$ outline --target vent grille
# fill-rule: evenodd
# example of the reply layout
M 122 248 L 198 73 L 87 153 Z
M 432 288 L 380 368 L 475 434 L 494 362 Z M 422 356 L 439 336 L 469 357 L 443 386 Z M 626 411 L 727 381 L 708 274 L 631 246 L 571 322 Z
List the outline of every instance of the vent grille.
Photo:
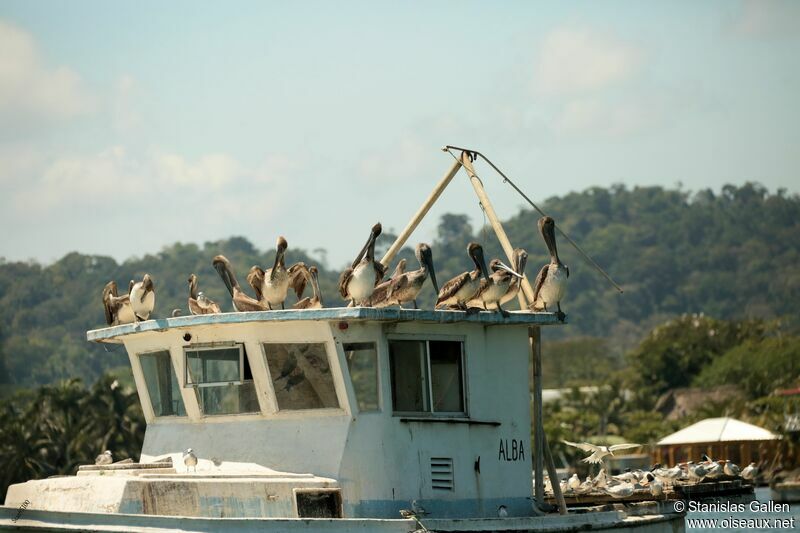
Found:
M 431 476 L 431 484 L 433 489 L 441 490 L 454 491 L 453 461 L 452 458 L 430 458 Z

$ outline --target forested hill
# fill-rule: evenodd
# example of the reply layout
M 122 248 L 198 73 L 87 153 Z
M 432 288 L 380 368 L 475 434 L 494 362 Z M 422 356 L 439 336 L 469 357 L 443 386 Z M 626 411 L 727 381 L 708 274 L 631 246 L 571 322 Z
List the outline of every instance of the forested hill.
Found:
M 558 251 L 571 270 L 569 292 L 563 306 L 571 325 L 559 329 L 555 336 L 608 336 L 609 345 L 621 350 L 632 346 L 653 326 L 671 316 L 687 312 L 701 312 L 719 318 L 784 318 L 792 324 L 800 314 L 800 197 L 783 192 L 771 193 L 755 183 L 740 187 L 726 186 L 720 191 L 687 192 L 656 187 L 628 189 L 624 187 L 596 188 L 546 200 L 541 207 L 626 289 L 621 296 L 562 239 Z M 84 331 L 104 325 L 100 295 L 104 283 L 114 278 L 122 288 L 148 271 L 154 279 L 157 293 L 156 316 L 169 316 L 173 308 L 186 309 L 187 279 L 191 272 L 198 274 L 201 290 L 230 310 L 228 295 L 210 263 L 213 256 L 221 252 L 230 258 L 242 282 L 250 265 L 271 266 L 275 251 L 258 249 L 245 239 L 237 237 L 202 245 L 174 244 L 155 254 L 116 263 L 112 258 L 71 253 L 48 267 L 34 263 L 0 262 L 0 385 L 34 385 L 78 375 L 91 382 L 105 369 L 128 365 L 124 350 L 87 344 Z M 443 215 L 437 239 L 432 244 L 439 283 L 470 266 L 464 249 L 470 239 L 482 240 L 484 230 L 470 227 L 464 215 Z M 547 257 L 544 244 L 535 227 L 539 214 L 525 209 L 504 223 L 512 243 L 530 252 L 527 273 L 532 280 Z M 340 265 L 325 265 L 323 252 L 307 254 L 290 245 L 287 261 L 303 260 L 320 266 L 323 297 L 328 307 L 342 303 L 335 288 Z M 487 259 L 500 252 L 491 230 L 487 228 Z M 380 245 L 386 249 L 392 236 L 381 236 Z M 433 293 L 428 288 L 424 305 L 432 305 Z M 410 248 L 401 255 L 411 258 Z M 266 249 L 271 243 L 257 243 Z

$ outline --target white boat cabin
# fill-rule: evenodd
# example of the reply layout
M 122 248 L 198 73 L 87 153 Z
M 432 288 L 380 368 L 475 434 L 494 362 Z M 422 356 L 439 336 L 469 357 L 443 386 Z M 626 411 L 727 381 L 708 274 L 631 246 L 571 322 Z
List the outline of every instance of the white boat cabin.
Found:
M 232 313 L 162 319 L 89 331 L 89 341 L 125 344 L 147 423 L 140 464 L 81 467 L 78 477 L 35 481 L 11 487 L 9 494 L 31 484 L 82 484 L 80 507 L 96 512 L 85 496 L 91 492 L 90 476 L 104 475 L 102 506 L 109 512 L 212 517 L 289 517 L 399 518 L 403 508 L 431 518 L 532 516 L 532 464 L 529 377 L 529 328 L 559 323 L 552 313 L 515 312 L 505 319 L 495 313 L 361 308 L 329 308 L 317 310 Z M 195 470 L 184 465 L 181 452 L 191 447 L 200 460 Z M 75 510 L 76 502 L 63 501 L 63 508 Z

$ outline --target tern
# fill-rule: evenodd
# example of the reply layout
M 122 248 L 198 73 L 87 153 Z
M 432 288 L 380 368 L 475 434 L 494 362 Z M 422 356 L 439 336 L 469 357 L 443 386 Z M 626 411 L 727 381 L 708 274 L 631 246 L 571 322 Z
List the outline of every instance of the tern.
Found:
M 575 443 L 567 441 L 562 441 L 568 445 L 574 447 L 586 452 L 592 452 L 589 456 L 583 459 L 582 462 L 593 464 L 601 464 L 603 459 L 608 456 L 613 456 L 615 451 L 637 448 L 641 447 L 643 445 L 630 443 L 618 444 L 610 446 L 600 446 L 584 442 L 585 443 Z
M 735 477 L 741 475 L 741 470 L 738 465 L 734 464 L 731 460 L 726 460 L 723 469 L 726 475 Z
M 754 480 L 758 473 L 758 469 L 755 462 L 751 462 L 750 464 L 741 471 L 741 477 L 746 480 Z

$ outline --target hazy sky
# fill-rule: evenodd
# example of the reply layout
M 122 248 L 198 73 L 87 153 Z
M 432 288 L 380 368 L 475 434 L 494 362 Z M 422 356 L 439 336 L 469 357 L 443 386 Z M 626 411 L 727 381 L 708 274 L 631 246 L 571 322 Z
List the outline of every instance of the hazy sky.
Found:
M 399 231 L 453 160 L 438 148 L 449 143 L 478 148 L 500 164 L 535 200 L 611 183 L 672 186 L 681 181 L 690 190 L 755 180 L 772 189 L 800 190 L 800 1 L 544 2 L 43 2 L 0 2 L 0 255 L 10 260 L 34 258 L 48 263 L 73 250 L 123 258 L 155 251 L 175 241 L 199 242 L 243 234 L 262 249 L 273 246 L 276 236 L 283 233 L 291 246 L 328 249 L 333 266 L 354 257 L 375 220 Z M 477 202 L 462 172 L 411 240 L 431 240 L 440 214 L 465 212 L 481 223 Z M 522 202 L 482 165 L 477 167 L 502 217 L 515 214 Z

